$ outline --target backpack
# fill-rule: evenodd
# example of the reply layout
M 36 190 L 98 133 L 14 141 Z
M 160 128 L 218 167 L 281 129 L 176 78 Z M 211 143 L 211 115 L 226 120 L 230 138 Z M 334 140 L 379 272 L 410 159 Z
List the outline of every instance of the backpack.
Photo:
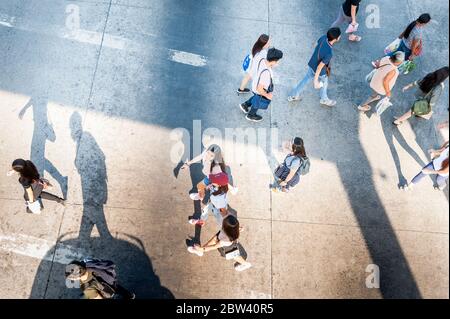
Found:
M 113 297 L 116 291 L 117 281 L 116 268 L 115 270 L 116 265 L 111 261 L 107 260 L 93 259 L 90 258 L 82 260 L 87 270 L 92 272 L 93 278 L 92 282 L 87 283 L 94 286 L 104 298 L 109 299 Z
M 310 170 L 310 166 L 311 166 L 309 158 L 305 156 L 301 158 L 301 164 L 298 172 L 302 175 L 306 175 L 308 174 Z

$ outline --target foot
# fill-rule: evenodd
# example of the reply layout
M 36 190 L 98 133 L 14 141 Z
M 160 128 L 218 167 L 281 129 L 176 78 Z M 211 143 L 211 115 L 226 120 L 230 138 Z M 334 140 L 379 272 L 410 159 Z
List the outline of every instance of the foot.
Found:
M 289 193 L 290 190 L 287 188 L 286 187 L 282 187 L 281 191 L 285 193 Z
M 354 42 L 359 42 L 363 39 L 361 37 L 357 35 L 351 34 L 349 37 L 349 41 Z
M 255 122 L 261 122 L 263 118 L 261 116 L 257 115 L 251 115 L 247 114 L 246 118 L 248 121 Z
M 194 225 L 199 225 L 200 227 L 204 226 L 205 222 L 205 221 L 198 219 L 191 219 L 187 222 L 189 222 L 189 224 Z
M 199 194 L 200 193 L 193 193 L 188 196 L 194 201 L 198 201 L 202 199 L 201 198 Z
M 289 96 L 287 99 L 288 102 L 300 101 L 301 99 L 301 98 L 297 96 L 298 97 L 294 96 Z
M 434 189 L 438 191 L 444 191 L 444 190 L 446 186 L 445 185 L 441 186 L 436 185 L 435 187 L 434 185 Z
M 248 263 L 248 262 L 244 264 L 239 264 L 234 267 L 236 271 L 237 271 L 241 272 L 246 270 L 252 267 L 251 263 Z
M 232 187 L 230 191 L 230 192 L 232 195 L 236 195 L 238 193 L 239 189 L 238 187 Z
M 409 191 L 413 189 L 413 185 L 415 184 L 408 184 L 404 185 L 402 189 L 405 191 Z
M 331 107 L 335 106 L 338 103 L 334 100 L 328 99 L 326 100 L 320 100 L 320 104 Z
M 238 94 L 246 94 L 250 93 L 250 89 L 246 88 L 242 90 L 239 88 L 237 91 Z
M 198 255 L 200 257 L 204 256 L 203 255 L 203 251 L 201 251 L 197 249 L 193 246 L 189 246 L 191 247 L 187 247 L 189 248 L 187 249 L 190 253 Z
M 248 106 L 244 103 L 240 104 L 239 105 L 240 108 L 244 114 L 248 114 L 250 110 L 250 107 Z
M 371 106 L 369 105 L 365 105 L 361 106 L 361 105 L 357 107 L 359 111 L 364 112 L 370 111 L 371 110 Z

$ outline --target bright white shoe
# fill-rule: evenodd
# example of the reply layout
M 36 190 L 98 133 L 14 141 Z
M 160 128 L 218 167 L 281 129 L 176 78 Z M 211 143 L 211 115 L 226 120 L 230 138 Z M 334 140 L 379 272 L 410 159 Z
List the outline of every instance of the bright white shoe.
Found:
M 336 105 L 338 103 L 334 100 L 329 99 L 327 100 L 320 100 L 320 104 L 330 107 L 332 107 Z
M 241 272 L 246 270 L 252 267 L 253 266 L 249 263 L 244 263 L 246 264 L 240 264 L 235 266 L 235 270 Z
M 196 249 L 195 247 L 191 246 L 187 248 L 188 252 L 190 252 L 190 253 L 198 255 L 200 257 L 202 257 L 204 253 L 203 252 Z
M 195 201 L 201 200 L 200 195 L 197 193 L 193 193 L 189 195 L 192 200 Z

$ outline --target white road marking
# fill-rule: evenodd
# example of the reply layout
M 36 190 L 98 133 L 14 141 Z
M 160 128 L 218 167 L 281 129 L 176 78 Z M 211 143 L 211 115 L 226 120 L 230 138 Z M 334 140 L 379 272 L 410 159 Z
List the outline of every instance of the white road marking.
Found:
M 87 254 L 76 248 L 69 246 L 58 244 L 54 260 L 53 258 L 53 254 L 51 250 L 54 249 L 55 244 L 43 239 L 38 238 L 21 234 L 7 235 L 0 234 L 0 251 L 5 251 L 33 258 L 36 258 L 41 260 L 52 261 L 62 264 L 66 264 L 75 259 L 81 259 L 87 256 Z
M 207 58 L 203 56 L 187 52 L 174 50 L 169 49 L 169 59 L 175 62 L 193 66 L 198 67 L 202 67 L 206 65 L 207 63 Z
M 98 32 L 81 29 L 77 29 L 71 30 L 67 28 L 61 28 L 57 26 L 47 26 L 50 31 L 38 30 L 34 30 L 29 27 L 17 26 L 13 24 L 16 19 L 17 18 L 4 15 L 0 15 L 0 26 L 11 28 L 13 28 L 27 32 L 31 32 L 54 36 L 55 30 L 61 30 L 56 35 L 61 38 L 89 44 L 93 45 L 100 46 L 103 38 L 103 46 L 113 49 L 135 51 L 145 51 L 146 49 L 144 45 L 130 40 L 126 38 L 105 33 L 104 36 L 102 33 Z M 168 60 L 178 63 L 189 65 L 196 67 L 204 67 L 207 63 L 207 58 L 201 55 L 188 52 L 169 49 L 165 49 L 168 53 Z M 152 37 L 156 37 L 154 34 L 145 34 Z

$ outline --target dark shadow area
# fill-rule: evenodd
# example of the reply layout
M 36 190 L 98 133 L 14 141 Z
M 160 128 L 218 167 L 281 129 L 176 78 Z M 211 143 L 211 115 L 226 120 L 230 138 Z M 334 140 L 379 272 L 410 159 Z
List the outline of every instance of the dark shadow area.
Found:
M 127 234 L 118 234 L 125 239 L 97 237 L 88 239 L 89 248 L 86 248 L 86 242 L 79 238 L 73 239 L 65 239 L 64 235 L 59 238 L 57 246 L 50 249 L 45 259 L 51 260 L 55 249 L 60 253 L 69 249 L 72 251 L 79 250 L 86 252 L 81 258 L 91 257 L 113 261 L 116 265 L 116 269 L 119 283 L 126 288 L 135 293 L 137 299 L 174 299 L 173 294 L 166 288 L 162 286 L 158 276 L 155 273 L 150 259 L 142 243 L 139 239 Z M 30 296 L 30 299 L 79 299 L 81 296 L 81 290 L 67 288 L 65 284 L 65 264 L 43 260 L 38 268 Z M 71 256 L 65 256 L 66 258 L 71 259 Z
M 48 141 L 54 143 L 56 142 L 56 135 L 52 126 L 48 121 L 47 108 L 48 99 L 44 96 L 39 96 L 37 97 L 32 97 L 20 111 L 18 117 L 22 119 L 30 107 L 32 109 L 34 125 L 31 146 L 30 160 L 35 164 L 42 177 L 45 177 L 45 172 L 49 173 L 51 177 L 57 181 L 59 185 L 64 198 L 67 199 L 68 183 L 68 177 L 62 175 L 59 171 L 46 156 L 46 142 Z

